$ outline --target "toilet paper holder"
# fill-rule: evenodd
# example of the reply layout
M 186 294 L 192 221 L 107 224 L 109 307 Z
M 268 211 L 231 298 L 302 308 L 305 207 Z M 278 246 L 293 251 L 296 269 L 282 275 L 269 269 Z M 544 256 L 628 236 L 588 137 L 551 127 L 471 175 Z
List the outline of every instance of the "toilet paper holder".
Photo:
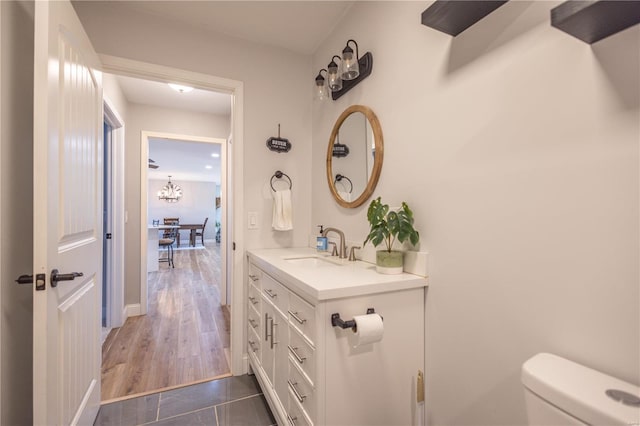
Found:
M 355 320 L 349 320 L 345 321 L 340 318 L 340 313 L 333 313 L 331 316 L 331 322 L 332 326 L 337 327 L 344 329 L 348 329 L 350 328 L 355 330 L 356 324 Z M 365 314 L 375 314 L 375 308 L 368 308 Z

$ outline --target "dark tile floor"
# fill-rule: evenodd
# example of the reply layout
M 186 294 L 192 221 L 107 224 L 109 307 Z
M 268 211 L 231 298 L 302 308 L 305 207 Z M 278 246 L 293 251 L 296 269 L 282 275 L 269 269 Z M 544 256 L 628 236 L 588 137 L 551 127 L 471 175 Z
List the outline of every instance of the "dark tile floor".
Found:
M 121 426 L 149 424 L 158 425 L 185 425 L 240 426 L 244 425 L 259 426 L 268 426 L 276 424 L 265 399 L 254 376 L 246 375 L 226 378 L 108 404 L 101 406 L 95 425 L 116 425 Z

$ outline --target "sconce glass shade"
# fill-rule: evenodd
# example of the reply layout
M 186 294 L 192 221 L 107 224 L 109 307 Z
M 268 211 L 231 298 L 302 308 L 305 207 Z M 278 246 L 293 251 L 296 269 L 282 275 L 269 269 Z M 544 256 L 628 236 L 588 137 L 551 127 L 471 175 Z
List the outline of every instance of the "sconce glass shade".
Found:
M 318 100 L 325 100 L 329 98 L 329 95 L 325 78 L 321 75 L 322 71 L 328 72 L 326 69 L 321 69 L 315 79 L 314 92 L 314 98 Z
M 170 179 L 172 175 L 169 175 L 169 180 L 167 184 L 161 189 L 163 190 L 158 191 L 158 199 L 168 201 L 166 202 L 174 203 L 178 201 L 182 196 L 182 190 L 179 186 L 172 183 Z
M 342 89 L 341 67 L 334 61 L 334 58 L 342 59 L 338 56 L 334 55 L 330 63 L 327 68 L 328 86 L 330 90 L 334 92 Z
M 358 60 L 359 60 L 357 43 L 353 40 L 348 40 L 346 47 L 342 50 L 342 59 L 341 63 L 343 68 L 341 76 L 343 80 L 352 80 L 358 77 L 360 73 Z M 356 46 L 356 52 L 355 57 L 353 49 L 349 45 L 350 42 L 353 42 Z

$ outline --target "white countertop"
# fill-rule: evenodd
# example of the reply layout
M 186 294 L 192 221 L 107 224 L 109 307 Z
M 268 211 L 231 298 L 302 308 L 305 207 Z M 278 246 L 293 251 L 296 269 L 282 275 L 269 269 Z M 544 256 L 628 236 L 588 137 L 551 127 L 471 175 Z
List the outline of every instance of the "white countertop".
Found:
M 301 296 L 305 295 L 313 301 L 319 301 L 423 287 L 428 285 L 427 280 L 422 277 L 407 273 L 392 275 L 377 274 L 374 264 L 361 261 L 350 261 L 329 256 L 323 252 L 318 252 L 312 248 L 281 248 L 279 249 L 254 249 L 246 251 L 250 260 L 267 273 L 279 281 L 285 281 L 289 284 L 295 286 Z M 319 261 L 317 266 L 311 265 L 314 261 L 297 263 L 286 259 L 305 258 L 310 257 L 326 258 L 326 261 Z

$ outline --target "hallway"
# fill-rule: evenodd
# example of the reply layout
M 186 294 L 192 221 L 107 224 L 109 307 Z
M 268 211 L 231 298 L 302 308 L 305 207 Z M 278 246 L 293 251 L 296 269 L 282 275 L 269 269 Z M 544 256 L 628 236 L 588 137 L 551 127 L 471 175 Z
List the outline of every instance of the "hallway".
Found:
M 212 242 L 205 242 L 205 248 L 189 248 L 181 247 L 175 251 L 175 268 L 169 268 L 167 263 L 161 263 L 159 271 L 150 273 L 148 282 L 149 296 L 148 315 L 130 317 L 121 328 L 112 330 L 102 346 L 102 402 L 154 391 L 164 390 L 229 375 L 230 322 L 228 308 L 220 306 L 220 246 Z

